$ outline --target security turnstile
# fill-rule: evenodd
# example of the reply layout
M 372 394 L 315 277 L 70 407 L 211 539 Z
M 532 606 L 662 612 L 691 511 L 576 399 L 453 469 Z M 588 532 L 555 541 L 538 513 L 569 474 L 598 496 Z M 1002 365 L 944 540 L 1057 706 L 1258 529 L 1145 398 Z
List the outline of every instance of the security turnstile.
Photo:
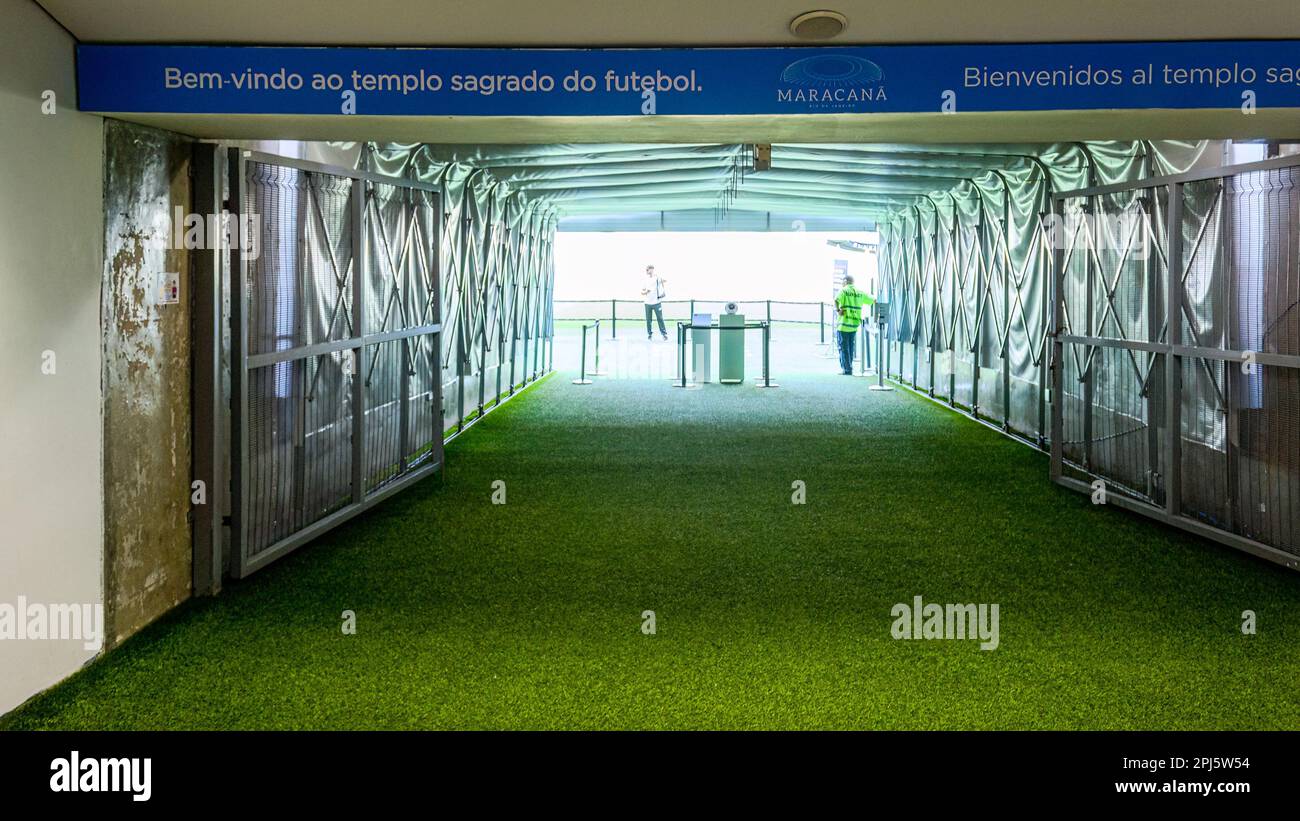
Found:
M 745 317 L 739 314 L 724 314 L 719 317 L 719 382 L 723 384 L 739 384 L 744 381 L 745 327 Z

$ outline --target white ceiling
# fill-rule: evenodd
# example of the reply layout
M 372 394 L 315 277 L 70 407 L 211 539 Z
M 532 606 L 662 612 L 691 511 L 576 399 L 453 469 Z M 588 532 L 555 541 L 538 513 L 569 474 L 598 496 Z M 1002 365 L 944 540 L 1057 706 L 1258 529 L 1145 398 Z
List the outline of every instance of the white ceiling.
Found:
M 582 46 L 723 45 L 769 45 L 798 43 L 786 27 L 795 14 L 826 7 L 848 15 L 849 28 L 831 43 L 1028 42 L 1115 40 L 1268 39 L 1300 38 L 1300 4 L 1295 0 L 1096 0 L 1069 3 L 1050 0 L 614 0 L 130 0 L 36 0 L 77 38 L 85 42 L 199 42 L 332 45 Z

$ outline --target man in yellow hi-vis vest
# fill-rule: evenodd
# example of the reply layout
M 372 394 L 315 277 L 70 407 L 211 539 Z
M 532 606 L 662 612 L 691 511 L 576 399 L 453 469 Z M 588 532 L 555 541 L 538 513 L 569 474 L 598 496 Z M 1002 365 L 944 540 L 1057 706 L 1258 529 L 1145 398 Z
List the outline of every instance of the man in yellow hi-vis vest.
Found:
M 841 371 L 845 375 L 852 375 L 852 365 L 855 353 L 857 333 L 862 321 L 862 307 L 874 304 L 874 298 L 855 287 L 853 277 L 846 274 L 843 286 L 836 296 L 835 300 L 836 312 L 839 318 L 837 329 Z

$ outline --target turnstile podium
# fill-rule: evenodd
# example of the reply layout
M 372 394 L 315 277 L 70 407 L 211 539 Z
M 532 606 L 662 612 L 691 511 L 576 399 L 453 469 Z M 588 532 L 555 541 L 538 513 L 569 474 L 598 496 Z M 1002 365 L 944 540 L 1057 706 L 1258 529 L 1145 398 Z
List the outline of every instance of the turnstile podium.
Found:
M 733 313 L 719 315 L 719 383 L 724 384 L 741 384 L 744 380 L 745 340 L 745 319 L 743 315 Z

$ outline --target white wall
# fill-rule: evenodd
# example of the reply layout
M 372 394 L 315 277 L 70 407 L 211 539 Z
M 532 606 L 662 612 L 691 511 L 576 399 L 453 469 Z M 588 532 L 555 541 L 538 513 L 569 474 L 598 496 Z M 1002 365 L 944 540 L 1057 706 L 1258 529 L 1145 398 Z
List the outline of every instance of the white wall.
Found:
M 556 270 L 555 299 L 626 299 L 639 301 L 646 264 L 655 264 L 657 274 L 667 280 L 668 299 L 830 301 L 834 259 L 848 260 L 850 272 L 864 289 L 876 274 L 874 254 L 852 252 L 826 245 L 827 238 L 875 243 L 875 232 L 560 232 L 556 234 L 555 257 Z
M 30 0 L 0 0 L 0 501 L 0 604 L 16 605 L 19 595 L 40 603 L 102 603 L 102 527 L 100 299 L 103 235 L 102 190 L 102 119 L 75 112 L 73 39 Z M 0 640 L 0 714 L 74 671 L 94 654 L 79 641 Z M 57 113 L 45 116 L 40 109 L 45 89 L 56 92 Z M 56 374 L 42 375 L 42 354 L 54 351 Z

